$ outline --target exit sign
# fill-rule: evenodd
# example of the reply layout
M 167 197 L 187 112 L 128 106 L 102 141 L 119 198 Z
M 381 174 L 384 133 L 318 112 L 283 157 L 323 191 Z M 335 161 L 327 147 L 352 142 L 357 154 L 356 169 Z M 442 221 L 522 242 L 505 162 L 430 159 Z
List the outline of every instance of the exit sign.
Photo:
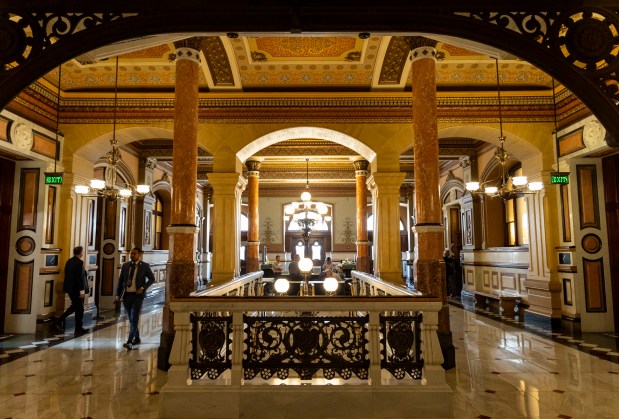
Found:
M 551 184 L 569 184 L 569 172 L 551 172 L 550 174 L 550 178 Z
M 61 172 L 55 172 L 51 173 L 45 173 L 45 184 L 49 184 L 47 185 L 54 184 L 62 184 L 63 182 L 63 173 Z

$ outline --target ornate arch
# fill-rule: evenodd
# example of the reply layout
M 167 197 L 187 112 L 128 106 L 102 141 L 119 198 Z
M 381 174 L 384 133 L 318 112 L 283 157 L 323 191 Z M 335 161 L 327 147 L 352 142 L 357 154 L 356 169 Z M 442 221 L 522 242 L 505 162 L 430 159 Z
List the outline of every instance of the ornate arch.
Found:
M 456 189 L 464 195 L 466 192 L 464 181 L 460 178 L 454 177 L 451 173 L 448 179 L 445 183 L 441 188 L 440 193 L 440 203 L 444 203 L 445 199 L 452 189 Z
M 315 2 L 291 7 L 288 2 L 276 1 L 266 3 L 247 0 L 218 4 L 217 9 L 196 0 L 185 0 L 133 6 L 121 0 L 109 0 L 105 2 L 71 2 L 56 0 L 32 7 L 33 2 L 3 1 L 0 6 L 0 106 L 4 107 L 16 94 L 44 74 L 67 60 L 87 51 L 113 42 L 161 33 L 163 27 L 167 33 L 207 32 L 211 33 L 252 32 L 310 33 L 315 32 L 394 32 L 404 34 L 432 33 L 455 36 L 494 46 L 523 58 L 555 77 L 581 99 L 607 129 L 606 143 L 616 148 L 619 144 L 619 6 L 610 6 L 608 1 L 592 0 L 583 5 L 579 2 L 536 2 L 525 0 L 514 6 L 508 2 L 488 5 L 488 1 L 448 2 L 421 3 L 384 0 L 378 8 L 371 0 L 357 0 L 352 8 L 349 2 Z
M 121 177 L 125 182 L 127 184 L 136 185 L 137 183 L 135 177 L 132 172 L 130 168 L 127 166 L 125 162 L 121 160 L 117 164 L 117 175 Z M 104 167 L 106 169 L 106 173 L 109 166 L 104 160 L 100 160 L 99 162 L 95 163 L 94 168 Z

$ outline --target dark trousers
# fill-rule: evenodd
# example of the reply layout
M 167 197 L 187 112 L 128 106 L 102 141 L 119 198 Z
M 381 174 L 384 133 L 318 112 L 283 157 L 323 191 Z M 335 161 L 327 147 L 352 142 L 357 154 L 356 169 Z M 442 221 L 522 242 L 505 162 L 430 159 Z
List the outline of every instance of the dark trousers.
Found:
M 84 303 L 84 299 L 80 298 L 80 296 L 70 296 L 71 302 L 71 306 L 64 312 L 60 318 L 60 322 L 64 322 L 67 317 L 74 313 L 75 313 L 75 331 L 80 331 L 83 327 Z
M 123 301 L 124 307 L 130 322 L 130 330 L 129 335 L 128 342 L 132 343 L 134 339 L 140 339 L 139 331 L 138 327 L 140 314 L 143 301 L 143 295 L 138 295 L 135 293 L 130 293 L 126 292 Z

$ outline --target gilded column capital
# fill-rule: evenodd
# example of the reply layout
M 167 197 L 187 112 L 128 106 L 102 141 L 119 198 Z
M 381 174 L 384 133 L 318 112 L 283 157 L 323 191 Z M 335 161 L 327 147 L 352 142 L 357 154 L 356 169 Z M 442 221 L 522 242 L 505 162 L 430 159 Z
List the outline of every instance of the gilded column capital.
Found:
M 150 157 L 146 157 L 144 160 L 145 166 L 147 169 L 152 170 L 156 167 L 157 160 L 154 158 Z
M 411 61 L 413 62 L 417 60 L 426 58 L 430 58 L 436 61 L 437 59 L 437 51 L 436 49 L 437 41 L 428 38 L 422 37 L 410 37 L 411 57 Z
M 369 162 L 366 160 L 356 160 L 352 162 L 355 169 L 355 175 L 356 177 L 363 176 L 367 176 L 369 173 L 368 169 L 369 167 Z
M 403 181 L 404 181 L 405 173 L 399 172 L 379 172 L 371 174 L 367 181 L 368 188 L 373 191 L 376 189 L 380 190 L 381 193 L 393 193 L 399 195 L 401 186 Z
M 261 162 L 257 160 L 247 160 L 245 163 L 246 166 L 248 171 L 247 172 L 247 176 L 250 177 L 250 176 L 259 177 L 259 170 L 261 166 Z
M 200 55 L 201 43 L 200 39 L 194 37 L 179 41 L 174 43 L 176 49 L 174 53 L 171 58 L 176 61 L 183 60 L 189 60 L 194 61 L 200 63 Z

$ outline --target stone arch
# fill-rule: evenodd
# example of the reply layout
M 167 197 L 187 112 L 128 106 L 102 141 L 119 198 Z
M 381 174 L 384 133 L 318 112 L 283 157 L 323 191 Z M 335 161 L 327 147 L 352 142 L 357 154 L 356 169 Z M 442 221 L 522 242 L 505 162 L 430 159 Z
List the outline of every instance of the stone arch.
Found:
M 4 107 L 18 92 L 55 67 L 79 54 L 115 42 L 162 33 L 162 27 L 169 33 L 283 32 L 287 33 L 338 32 L 392 32 L 402 34 L 436 34 L 454 36 L 493 46 L 525 59 L 559 80 L 580 98 L 594 113 L 607 130 L 606 142 L 613 147 L 619 145 L 619 107 L 615 104 L 619 97 L 619 78 L 615 61 L 617 42 L 613 35 L 619 25 L 619 19 L 611 7 L 557 6 L 533 12 L 513 12 L 511 7 L 501 11 L 500 5 L 482 12 L 478 6 L 441 7 L 429 5 L 404 7 L 394 0 L 385 0 L 383 8 L 376 8 L 367 0 L 361 0 L 352 16 L 348 6 L 334 4 L 324 10 L 291 8 L 283 11 L 275 6 L 258 5 L 248 2 L 221 5 L 217 9 L 194 7 L 188 15 L 182 3 L 124 13 L 115 5 L 98 5 L 96 11 L 87 6 L 48 5 L 49 10 L 11 9 L 5 6 L 0 17 L 8 47 L 0 56 L 0 107 Z M 595 36 L 603 40 L 592 46 L 588 46 L 586 37 Z M 604 62 L 600 69 L 593 64 Z M 396 20 L 392 11 L 397 8 Z M 561 28 L 570 33 L 566 37 Z
M 460 178 L 454 177 L 450 177 L 442 186 L 440 192 L 440 202 L 445 204 L 445 199 L 452 189 L 456 189 L 464 195 L 466 191 L 464 181 Z
M 327 128 L 313 127 L 302 127 L 297 127 L 281 129 L 262 136 L 256 139 L 241 149 L 237 154 L 239 161 L 244 162 L 257 152 L 273 144 L 290 139 L 301 138 L 313 138 L 331 141 L 347 147 L 357 152 L 365 159 L 371 162 L 375 159 L 376 153 L 361 141 L 344 133 Z

